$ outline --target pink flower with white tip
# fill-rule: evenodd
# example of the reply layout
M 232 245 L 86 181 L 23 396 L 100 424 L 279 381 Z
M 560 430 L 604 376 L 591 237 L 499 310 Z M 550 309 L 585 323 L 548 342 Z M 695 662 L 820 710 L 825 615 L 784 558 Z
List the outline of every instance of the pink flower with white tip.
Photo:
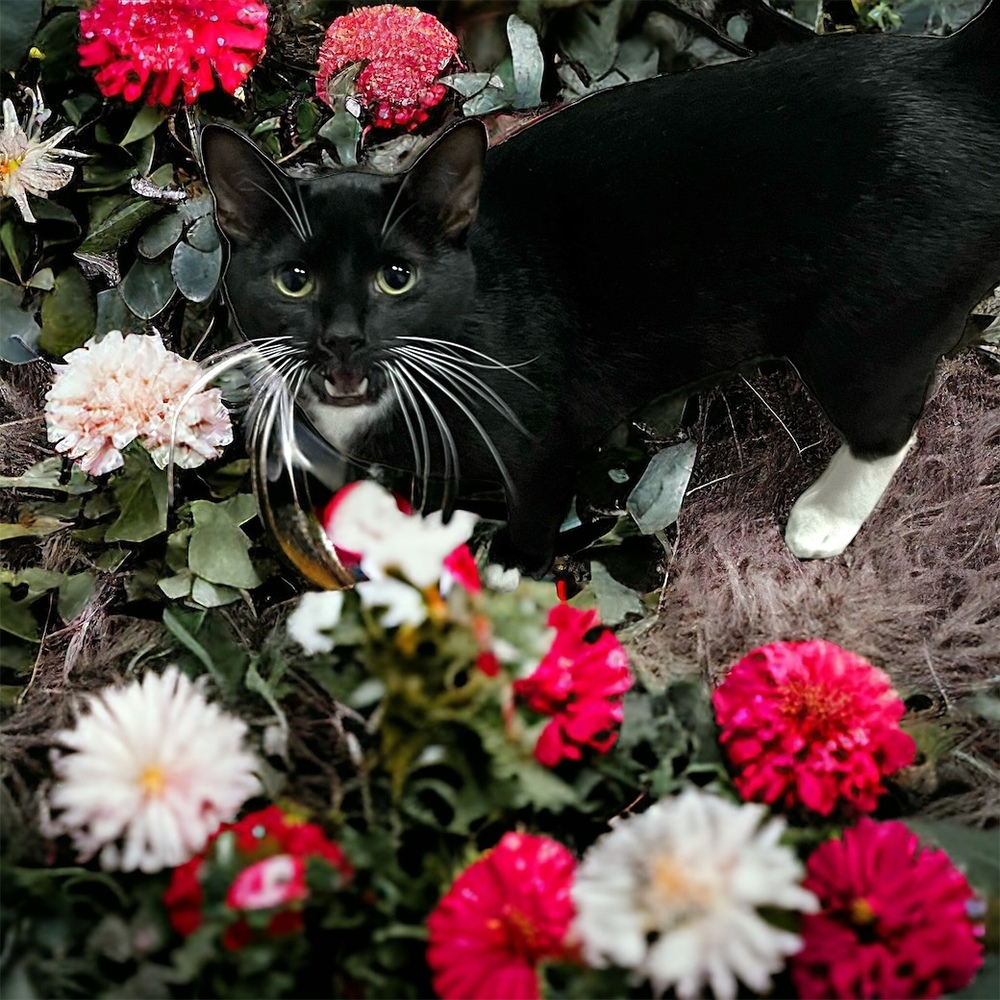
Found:
M 252 865 L 240 872 L 231 884 L 226 897 L 226 904 L 234 909 L 249 910 L 266 909 L 287 904 L 304 898 L 309 894 L 305 882 L 305 863 L 303 858 L 284 853 L 267 858 Z

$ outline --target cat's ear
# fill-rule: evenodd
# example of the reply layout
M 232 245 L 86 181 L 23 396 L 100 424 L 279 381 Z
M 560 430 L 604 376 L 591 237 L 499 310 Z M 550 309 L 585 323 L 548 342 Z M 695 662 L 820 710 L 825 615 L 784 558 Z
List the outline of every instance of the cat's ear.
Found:
M 282 193 L 290 182 L 276 165 L 246 136 L 226 126 L 211 124 L 202 129 L 200 143 L 206 179 L 215 201 L 217 219 L 221 230 L 232 241 L 239 243 L 249 240 L 275 218 L 275 204 L 280 205 L 288 200 Z
M 487 141 L 486 130 L 482 123 L 474 119 L 466 119 L 452 126 L 431 145 L 408 171 L 404 190 L 407 196 L 437 222 L 442 235 L 449 239 L 459 239 L 475 218 L 483 175 Z

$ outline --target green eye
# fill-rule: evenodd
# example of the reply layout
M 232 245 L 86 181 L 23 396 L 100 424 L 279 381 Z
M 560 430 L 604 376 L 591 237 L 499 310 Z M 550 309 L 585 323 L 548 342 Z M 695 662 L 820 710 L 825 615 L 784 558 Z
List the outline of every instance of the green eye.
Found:
M 307 295 L 313 288 L 313 280 L 309 272 L 301 263 L 291 263 L 280 266 L 274 273 L 273 278 L 274 284 L 283 295 L 298 298 Z
M 403 262 L 393 262 L 382 266 L 376 273 L 375 281 L 379 290 L 386 294 L 395 296 L 400 295 L 410 290 L 416 284 L 416 272 Z

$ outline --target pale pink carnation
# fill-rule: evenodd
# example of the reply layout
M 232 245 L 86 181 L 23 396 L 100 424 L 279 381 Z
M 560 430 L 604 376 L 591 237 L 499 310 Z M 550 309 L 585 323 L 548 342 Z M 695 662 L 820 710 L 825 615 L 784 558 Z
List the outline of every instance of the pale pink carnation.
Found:
M 98 476 L 123 466 L 122 448 L 139 439 L 161 469 L 170 461 L 170 441 L 174 433 L 174 463 L 183 468 L 193 468 L 220 456 L 220 448 L 233 441 L 232 425 L 218 389 L 204 389 L 183 400 L 202 373 L 199 365 L 166 349 L 159 335 L 124 335 L 112 330 L 99 342 L 93 339 L 65 356 L 63 365 L 55 365 L 56 377 L 46 397 L 45 410 L 49 441 L 91 475 Z M 175 416 L 182 401 L 183 409 L 175 423 Z

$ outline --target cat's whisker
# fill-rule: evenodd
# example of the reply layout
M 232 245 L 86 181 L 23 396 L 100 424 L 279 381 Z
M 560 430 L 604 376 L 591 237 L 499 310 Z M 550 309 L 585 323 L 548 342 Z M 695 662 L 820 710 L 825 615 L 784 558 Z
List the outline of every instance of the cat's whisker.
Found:
M 528 360 L 511 364 L 507 364 L 477 349 L 456 342 L 434 338 L 415 336 L 401 336 L 395 339 L 402 341 L 411 341 L 420 342 L 442 346 L 456 350 L 462 350 L 477 356 L 489 362 L 491 367 L 508 371 L 536 390 L 541 391 L 537 385 L 515 369 L 529 365 L 538 360 L 538 356 Z
M 380 239 L 384 241 L 396 223 L 392 221 L 394 212 L 408 180 L 411 175 L 406 172 L 398 188 L 387 213 L 380 231 Z
M 400 407 L 412 445 L 416 476 L 421 484 L 420 507 L 426 502 L 429 483 L 430 450 L 427 429 L 418 405 L 410 389 L 406 386 L 390 364 L 385 364 L 383 367 Z M 416 419 L 420 426 L 419 439 L 409 412 L 411 406 L 414 410 Z
M 276 197 L 272 190 L 255 182 L 251 182 L 251 186 L 266 195 L 281 211 L 291 223 L 298 237 L 303 243 L 307 241 L 308 235 L 308 228 L 300 216 L 297 208 L 283 185 L 276 185 L 277 190 L 284 194 L 284 203 Z

